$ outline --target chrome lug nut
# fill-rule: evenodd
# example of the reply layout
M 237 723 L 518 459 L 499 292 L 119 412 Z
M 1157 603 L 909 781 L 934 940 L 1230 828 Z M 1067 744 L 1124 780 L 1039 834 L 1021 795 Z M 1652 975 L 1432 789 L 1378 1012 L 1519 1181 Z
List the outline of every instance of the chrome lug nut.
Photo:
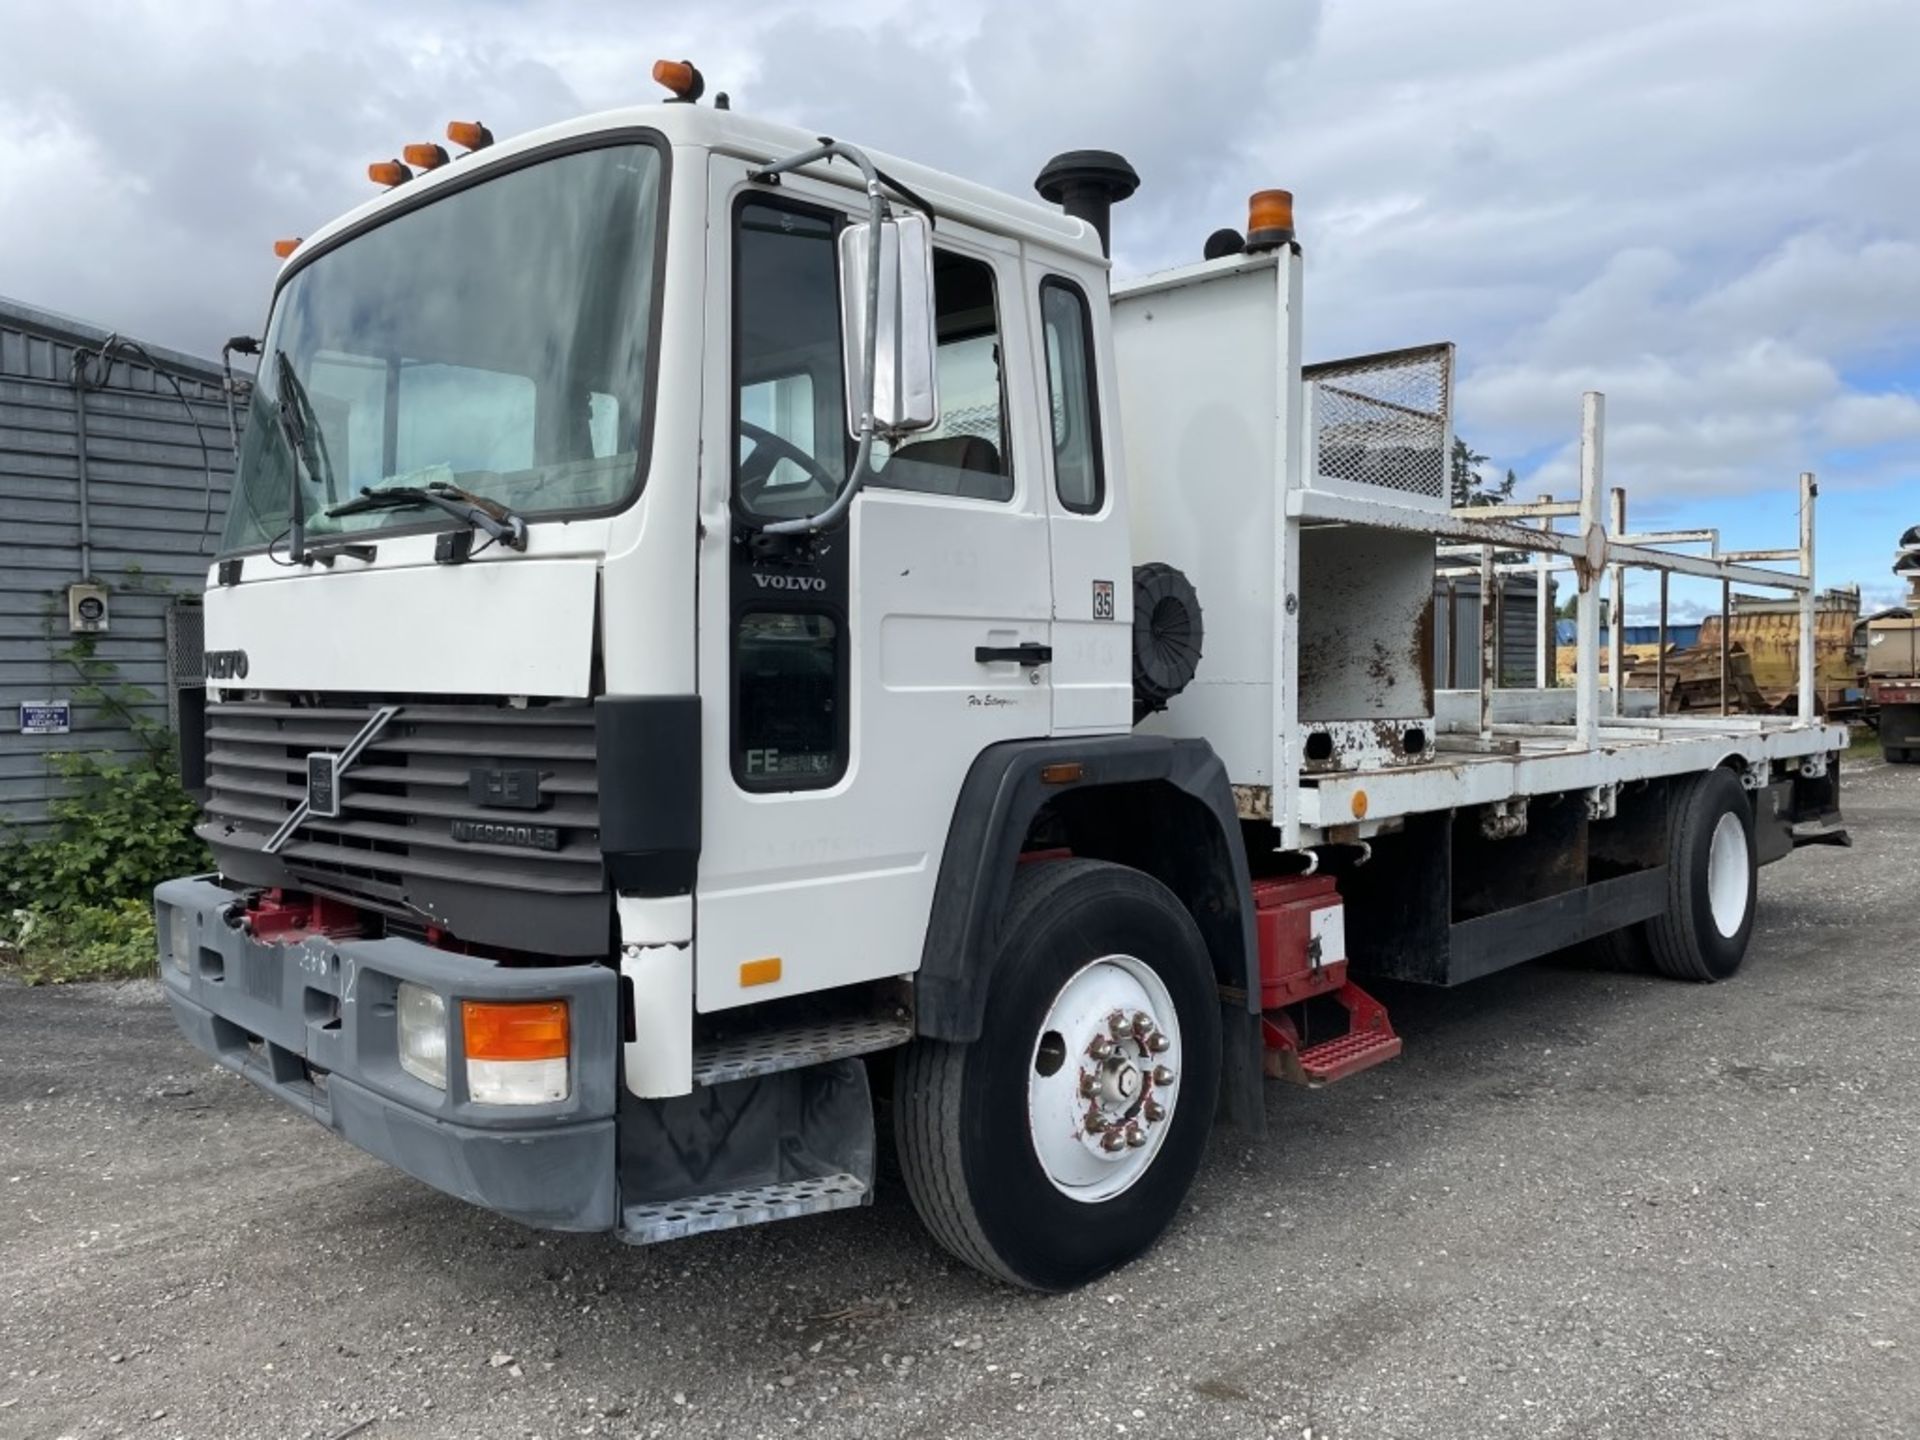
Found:
M 1097 1092 L 1098 1084 L 1096 1077 L 1093 1073 L 1082 1071 L 1079 1078 L 1078 1090 L 1081 1097 L 1090 1099 L 1094 1097 Z
M 1127 1038 L 1134 1032 L 1134 1020 L 1116 1011 L 1109 1019 L 1109 1028 L 1114 1038 L 1119 1039 Z
M 1088 1114 L 1084 1122 L 1085 1128 L 1089 1133 L 1098 1134 L 1106 1131 L 1110 1127 L 1107 1119 L 1096 1110 Z
M 1136 1126 L 1129 1126 L 1125 1133 L 1125 1144 L 1130 1148 L 1141 1148 L 1147 1143 L 1147 1136 Z
M 1117 1129 L 1108 1131 L 1103 1137 L 1101 1143 L 1103 1150 L 1110 1152 L 1116 1152 L 1132 1142 L 1127 1134 Z
M 1175 1073 L 1169 1066 L 1161 1065 L 1154 1068 L 1153 1075 L 1154 1084 L 1163 1085 L 1171 1085 L 1175 1079 Z
M 1171 1039 L 1163 1033 L 1156 1032 L 1146 1041 L 1150 1053 L 1158 1055 L 1164 1053 L 1171 1048 Z
M 1164 1119 L 1166 1114 L 1165 1107 L 1154 1101 L 1149 1100 L 1142 1109 L 1145 1119 L 1150 1123 L 1156 1123 Z
M 1112 1043 L 1107 1037 L 1096 1035 L 1088 1046 L 1088 1054 L 1095 1059 L 1105 1059 L 1112 1051 Z

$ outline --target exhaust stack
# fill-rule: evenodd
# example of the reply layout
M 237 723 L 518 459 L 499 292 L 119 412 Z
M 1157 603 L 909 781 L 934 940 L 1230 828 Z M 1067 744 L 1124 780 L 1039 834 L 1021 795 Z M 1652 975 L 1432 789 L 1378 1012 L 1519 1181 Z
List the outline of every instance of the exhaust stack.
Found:
M 1047 163 L 1036 178 L 1035 187 L 1044 200 L 1061 206 L 1065 213 L 1088 223 L 1097 231 L 1103 253 L 1110 258 L 1110 213 L 1113 205 L 1132 196 L 1141 181 L 1125 158 L 1114 152 L 1098 150 L 1078 150 L 1061 153 Z

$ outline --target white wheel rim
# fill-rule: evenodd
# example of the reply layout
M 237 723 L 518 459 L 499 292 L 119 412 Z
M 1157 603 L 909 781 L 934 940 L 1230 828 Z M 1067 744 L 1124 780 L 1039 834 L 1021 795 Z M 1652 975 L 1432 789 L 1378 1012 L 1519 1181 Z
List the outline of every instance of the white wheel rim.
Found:
M 1034 1152 L 1050 1182 L 1067 1197 L 1090 1204 L 1110 1199 L 1132 1186 L 1150 1167 L 1170 1128 L 1176 1101 L 1182 1052 L 1178 1017 L 1166 987 L 1150 967 L 1130 955 L 1109 955 L 1088 963 L 1066 982 L 1054 999 L 1033 1041 L 1028 1066 L 1028 1121 Z
M 1710 910 L 1716 928 L 1723 937 L 1732 938 L 1738 931 L 1745 917 L 1751 882 L 1747 835 L 1738 815 L 1731 811 L 1721 816 L 1712 835 L 1708 864 L 1708 883 Z

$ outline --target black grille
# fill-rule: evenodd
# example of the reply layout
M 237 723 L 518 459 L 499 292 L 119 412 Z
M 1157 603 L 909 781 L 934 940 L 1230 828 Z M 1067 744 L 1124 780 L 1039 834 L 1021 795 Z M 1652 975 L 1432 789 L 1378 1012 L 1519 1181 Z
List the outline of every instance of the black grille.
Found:
M 306 795 L 306 757 L 313 751 L 341 751 L 385 700 L 361 704 L 298 705 L 261 701 L 220 702 L 208 706 L 209 781 L 202 835 L 213 847 L 224 871 L 249 884 L 285 883 L 334 893 L 390 913 L 443 926 L 465 940 L 567 953 L 590 953 L 604 947 L 608 927 L 605 877 L 600 849 L 593 707 L 585 703 L 510 708 L 491 704 L 406 703 L 344 776 L 339 818 L 308 818 L 275 856 L 261 848 Z M 469 788 L 475 769 L 537 771 L 541 809 L 496 808 L 474 803 Z M 543 827 L 558 831 L 557 848 L 456 840 L 461 820 L 487 827 Z

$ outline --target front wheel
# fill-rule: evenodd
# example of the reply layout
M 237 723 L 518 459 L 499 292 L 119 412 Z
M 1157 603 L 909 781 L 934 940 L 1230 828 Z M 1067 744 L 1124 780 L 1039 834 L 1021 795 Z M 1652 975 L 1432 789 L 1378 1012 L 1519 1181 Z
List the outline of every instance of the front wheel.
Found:
M 896 1136 L 907 1183 L 920 1217 L 941 1244 L 965 1263 L 1012 1283 L 1040 1290 L 1068 1290 L 1144 1253 L 1173 1218 L 1198 1168 L 1215 1109 L 1220 1069 L 1220 1018 L 1212 969 L 1201 935 L 1179 900 L 1155 879 L 1124 867 L 1084 859 L 1024 866 L 1015 883 L 989 988 L 981 1039 L 969 1044 L 918 1040 L 904 1055 L 896 1086 Z

